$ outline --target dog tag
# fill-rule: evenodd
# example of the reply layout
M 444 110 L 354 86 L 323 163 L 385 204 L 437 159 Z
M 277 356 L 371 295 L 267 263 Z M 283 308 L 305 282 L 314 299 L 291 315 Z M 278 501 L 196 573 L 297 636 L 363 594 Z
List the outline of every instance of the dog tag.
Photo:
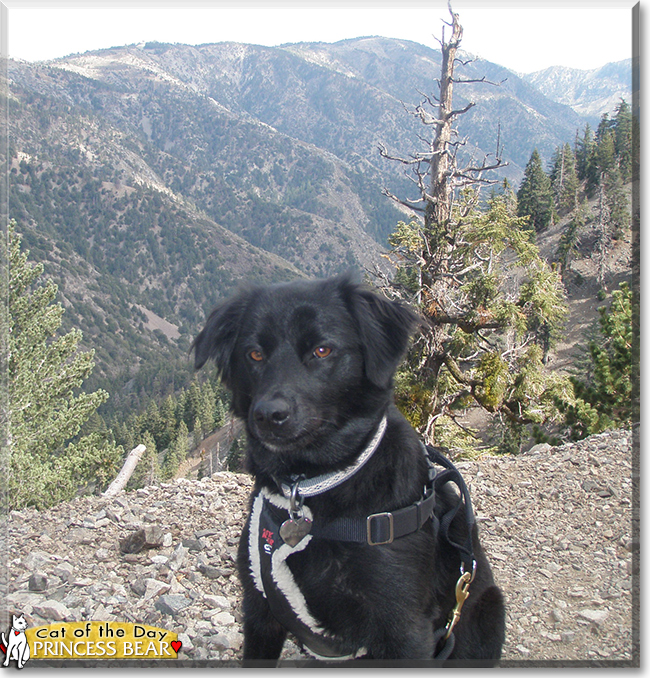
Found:
M 280 527 L 279 533 L 284 542 L 293 547 L 296 545 L 305 537 L 310 533 L 312 524 L 310 520 L 303 517 L 301 517 L 296 520 L 290 518 L 282 523 Z

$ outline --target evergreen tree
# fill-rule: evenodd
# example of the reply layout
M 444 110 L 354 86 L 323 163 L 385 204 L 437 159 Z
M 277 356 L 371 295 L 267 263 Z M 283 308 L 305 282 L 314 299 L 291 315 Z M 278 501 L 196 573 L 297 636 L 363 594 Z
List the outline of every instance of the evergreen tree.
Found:
M 599 307 L 599 316 L 601 335 L 600 341 L 591 341 L 588 346 L 591 363 L 591 373 L 588 381 L 575 377 L 571 378 L 574 388 L 574 397 L 560 402 L 560 406 L 564 411 L 572 439 L 579 439 L 621 425 L 628 426 L 639 419 L 638 402 L 634 400 L 632 386 L 634 365 L 633 356 L 635 340 L 632 323 L 633 294 L 626 282 L 613 292 L 610 307 Z
M 188 440 L 189 434 L 188 429 L 184 421 L 181 421 L 176 434 L 169 449 L 166 453 L 161 475 L 163 479 L 169 479 L 173 478 L 180 465 L 186 458 L 188 450 Z
M 524 177 L 517 193 L 518 209 L 518 216 L 529 216 L 529 225 L 537 232 L 543 231 L 551 224 L 553 216 L 553 196 L 550 179 L 543 170 L 541 158 L 536 148 L 532 153 L 524 173 Z
M 627 198 L 624 189 L 621 174 L 618 167 L 614 166 L 603 178 L 605 195 L 609 217 L 609 228 L 612 236 L 616 239 L 622 238 L 623 234 L 630 226 L 631 216 Z
M 560 265 L 561 274 L 564 280 L 569 269 L 571 260 L 575 258 L 578 253 L 578 246 L 587 221 L 588 206 L 586 202 L 574 212 L 573 217 L 567 224 L 560 238 L 555 255 L 555 259 Z
M 611 122 L 607 113 L 604 113 L 601 119 L 596 136 L 596 141 L 595 162 L 598 175 L 609 172 L 616 165 L 616 150 L 615 137 Z
M 576 139 L 576 147 L 575 151 L 576 163 L 576 170 L 580 181 L 587 182 L 593 174 L 593 169 L 596 144 L 592 129 L 587 122 L 584 131 L 582 139 Z
M 617 106 L 614 125 L 615 141 L 615 149 L 619 164 L 621 179 L 623 183 L 629 182 L 632 177 L 632 116 L 630 107 L 623 98 Z
M 486 213 L 476 209 L 446 228 L 456 245 L 446 262 L 447 274 L 439 280 L 432 262 L 424 267 L 424 252 L 429 251 L 425 231 L 416 223 L 400 224 L 390 240 L 393 253 L 400 265 L 395 281 L 413 298 L 418 299 L 421 312 L 443 335 L 438 350 L 426 335 L 417 338 L 405 364 L 396 377 L 396 394 L 399 406 L 415 427 L 432 436 L 434 422 L 436 444 L 464 446 L 472 442 L 457 424 L 459 415 L 468 408 L 479 407 L 494 415 L 510 429 L 510 437 L 517 437 L 528 424 L 542 424 L 556 416 L 553 393 L 566 388 L 562 378 L 542 373 L 545 354 L 558 339 L 566 310 L 563 287 L 558 273 L 542 260 L 528 230 L 522 229 L 525 219 L 510 214 L 502 197 L 490 202 Z M 454 286 L 443 286 L 450 278 L 456 282 Z
M 568 212 L 576 208 L 579 185 L 578 177 L 577 177 L 574 154 L 569 144 L 567 143 L 557 149 L 554 155 L 550 177 L 551 184 L 554 195 L 556 208 L 561 212 Z
M 171 445 L 175 435 L 178 424 L 176 416 L 176 409 L 173 396 L 169 395 L 163 402 L 160 408 L 160 424 L 161 430 L 159 436 L 159 442 L 161 449 L 165 449 Z
M 193 423 L 193 443 L 194 447 L 198 447 L 204 439 L 203 432 L 204 427 L 199 417 L 196 417 Z
M 55 300 L 57 288 L 53 281 L 39 282 L 44 266 L 28 262 L 28 252 L 21 252 L 21 239 L 12 223 L 9 229 L 6 257 L 9 267 L 8 289 L 1 290 L 7 300 L 6 335 L 6 364 L 9 393 L 8 409 L 10 413 L 8 446 L 10 457 L 5 481 L 8 509 L 29 505 L 43 507 L 70 498 L 85 485 L 99 486 L 117 473 L 122 450 L 105 441 L 101 433 L 96 432 L 70 443 L 109 395 L 101 390 L 88 394 L 79 390 L 94 367 L 93 352 L 80 352 L 81 331 L 73 330 L 64 336 L 59 333 L 64 309 Z

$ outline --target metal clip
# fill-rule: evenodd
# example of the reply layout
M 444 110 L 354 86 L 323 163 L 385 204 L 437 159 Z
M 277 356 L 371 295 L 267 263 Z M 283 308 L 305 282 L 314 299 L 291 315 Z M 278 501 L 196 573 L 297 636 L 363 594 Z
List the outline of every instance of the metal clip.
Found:
M 302 508 L 304 501 L 304 497 L 300 495 L 298 489 L 300 480 L 298 480 L 292 485 L 291 489 L 290 506 L 289 511 L 291 519 L 301 518 L 303 514 Z
M 469 594 L 469 587 L 474 578 L 476 570 L 476 562 L 474 561 L 472 571 L 463 572 L 461 566 L 461 575 L 456 584 L 456 603 L 453 609 L 448 622 L 444 639 L 448 639 L 460 618 L 463 605 Z

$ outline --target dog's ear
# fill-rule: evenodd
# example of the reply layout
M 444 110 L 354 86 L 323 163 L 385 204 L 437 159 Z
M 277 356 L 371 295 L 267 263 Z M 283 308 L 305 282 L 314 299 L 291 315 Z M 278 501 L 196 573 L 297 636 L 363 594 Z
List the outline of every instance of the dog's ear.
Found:
M 364 355 L 366 376 L 373 383 L 381 388 L 389 388 L 395 371 L 407 348 L 410 336 L 421 320 L 416 313 L 400 302 L 388 299 L 353 281 L 350 273 L 337 278 L 340 291 L 357 325 Z
M 227 385 L 230 381 L 232 357 L 239 334 L 242 320 L 251 298 L 251 290 L 242 290 L 230 299 L 223 302 L 212 311 L 205 325 L 192 344 L 190 351 L 194 351 L 195 361 L 195 369 L 200 369 L 209 359 L 213 359 L 223 380 Z

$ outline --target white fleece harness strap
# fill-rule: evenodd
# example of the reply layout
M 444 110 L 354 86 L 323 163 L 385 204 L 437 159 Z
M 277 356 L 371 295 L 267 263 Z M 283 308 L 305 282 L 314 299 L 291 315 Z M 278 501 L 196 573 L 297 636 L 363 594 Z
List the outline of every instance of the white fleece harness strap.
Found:
M 294 546 L 284 543 L 279 535 L 279 527 L 289 514 L 290 502 L 280 495 L 263 488 L 254 499 L 249 530 L 249 547 L 250 567 L 255 587 L 267 600 L 276 619 L 295 635 L 315 657 L 326 659 L 349 659 L 365 654 L 365 648 L 358 649 L 343 640 L 329 634 L 311 614 L 306 601 L 286 561 L 289 556 L 305 549 L 313 537 L 309 534 Z M 305 506 L 303 510 L 306 518 L 312 519 L 311 511 Z

